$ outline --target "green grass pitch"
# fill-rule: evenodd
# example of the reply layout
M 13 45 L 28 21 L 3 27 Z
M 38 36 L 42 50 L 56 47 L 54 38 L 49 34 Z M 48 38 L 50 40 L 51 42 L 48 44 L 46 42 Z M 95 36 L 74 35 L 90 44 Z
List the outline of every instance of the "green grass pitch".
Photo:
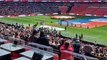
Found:
M 99 44 L 107 45 L 107 26 L 102 26 L 104 27 L 98 27 L 90 29 L 83 28 L 79 28 L 75 27 L 67 28 L 67 30 L 66 31 L 62 31 L 62 35 L 64 36 L 71 37 L 75 37 L 75 34 L 81 35 L 79 34 L 84 34 L 84 40 L 87 41 L 91 42 L 95 42 L 95 41 Z M 50 16 L 31 16 L 33 17 L 27 16 L 29 17 L 24 17 L 10 18 L 0 18 L 0 22 L 10 23 L 13 24 L 17 23 L 24 24 L 26 26 L 29 24 L 33 25 L 34 24 L 38 22 L 39 23 L 41 19 L 45 20 L 45 24 L 48 25 L 52 25 L 51 20 L 53 22 L 57 22 L 58 20 L 51 19 Z M 90 18 L 92 17 L 82 17 L 78 16 L 78 17 L 75 18 L 77 19 Z M 63 26 L 59 26 L 57 27 L 61 27 Z

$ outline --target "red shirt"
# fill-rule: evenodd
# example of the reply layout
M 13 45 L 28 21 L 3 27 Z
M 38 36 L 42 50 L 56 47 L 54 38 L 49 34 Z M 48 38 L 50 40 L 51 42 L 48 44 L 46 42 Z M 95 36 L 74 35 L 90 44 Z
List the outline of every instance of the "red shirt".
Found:
M 61 59 L 73 60 L 73 59 L 72 55 L 61 51 L 66 50 L 73 52 L 73 49 L 70 45 L 67 50 L 66 48 L 65 50 L 65 45 L 62 45 L 60 48 L 61 54 L 61 58 L 59 59 L 63 60 Z

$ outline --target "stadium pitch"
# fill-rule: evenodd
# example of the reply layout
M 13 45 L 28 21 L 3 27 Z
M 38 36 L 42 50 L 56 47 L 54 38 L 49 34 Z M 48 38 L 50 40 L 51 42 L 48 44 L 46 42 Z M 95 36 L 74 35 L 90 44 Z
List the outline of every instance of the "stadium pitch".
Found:
M 96 43 L 106 45 L 107 47 L 107 26 L 106 25 L 102 26 L 93 28 L 90 29 L 77 27 L 69 26 L 66 31 L 62 31 L 61 33 L 63 36 L 70 37 L 75 37 L 76 34 L 80 35 L 83 34 L 84 35 L 84 39 L 83 40 L 90 42 L 95 42 L 96 40 Z M 26 16 L 28 17 L 23 17 L 9 18 L 0 18 L 0 22 L 9 23 L 9 24 L 13 24 L 17 23 L 22 24 L 26 26 L 28 26 L 29 23 L 31 26 L 35 24 L 36 23 L 40 23 L 40 20 L 44 20 L 45 21 L 45 25 L 53 26 L 58 27 L 64 28 L 66 26 L 61 26 L 58 24 L 54 24 L 54 23 L 59 21 L 54 19 L 53 18 L 52 20 L 50 16 Z M 77 16 L 73 19 L 81 19 L 82 20 L 88 18 L 86 19 L 91 18 L 98 18 L 96 17 L 85 17 Z

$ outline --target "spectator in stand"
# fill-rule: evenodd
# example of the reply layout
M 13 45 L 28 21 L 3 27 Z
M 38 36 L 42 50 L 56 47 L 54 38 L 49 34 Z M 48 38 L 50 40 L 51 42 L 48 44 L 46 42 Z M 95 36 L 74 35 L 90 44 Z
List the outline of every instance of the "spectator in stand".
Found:
M 73 48 L 71 42 L 67 41 L 60 47 L 60 49 L 61 55 L 60 60 L 63 59 L 69 60 L 73 60 L 73 59 L 72 55 L 65 53 L 62 51 L 67 50 L 73 52 Z
M 33 42 L 37 43 L 38 35 L 38 31 L 36 31 L 34 30 L 29 39 L 30 42 Z
M 87 46 L 86 44 L 83 48 L 83 51 L 85 55 L 93 57 L 92 53 L 93 51 L 93 47 L 92 46 L 87 44 Z
M 74 51 L 74 52 L 79 53 L 80 51 L 80 45 L 81 47 L 80 42 L 79 40 L 76 40 L 74 44 L 73 43 Z
M 49 41 L 47 37 L 44 32 L 45 31 L 41 31 L 40 33 L 40 37 L 37 39 L 37 43 L 49 46 Z

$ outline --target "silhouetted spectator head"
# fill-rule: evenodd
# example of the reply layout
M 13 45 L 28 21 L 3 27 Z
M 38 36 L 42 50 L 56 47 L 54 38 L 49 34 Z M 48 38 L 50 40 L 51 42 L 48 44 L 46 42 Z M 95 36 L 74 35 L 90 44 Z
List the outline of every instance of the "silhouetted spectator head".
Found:
M 38 53 L 34 53 L 32 59 L 30 60 L 42 60 L 43 56 L 42 54 Z
M 40 33 L 40 37 L 45 37 L 45 35 L 44 31 L 41 31 Z
M 70 44 L 67 42 L 65 42 L 65 49 L 69 49 L 68 48 Z

